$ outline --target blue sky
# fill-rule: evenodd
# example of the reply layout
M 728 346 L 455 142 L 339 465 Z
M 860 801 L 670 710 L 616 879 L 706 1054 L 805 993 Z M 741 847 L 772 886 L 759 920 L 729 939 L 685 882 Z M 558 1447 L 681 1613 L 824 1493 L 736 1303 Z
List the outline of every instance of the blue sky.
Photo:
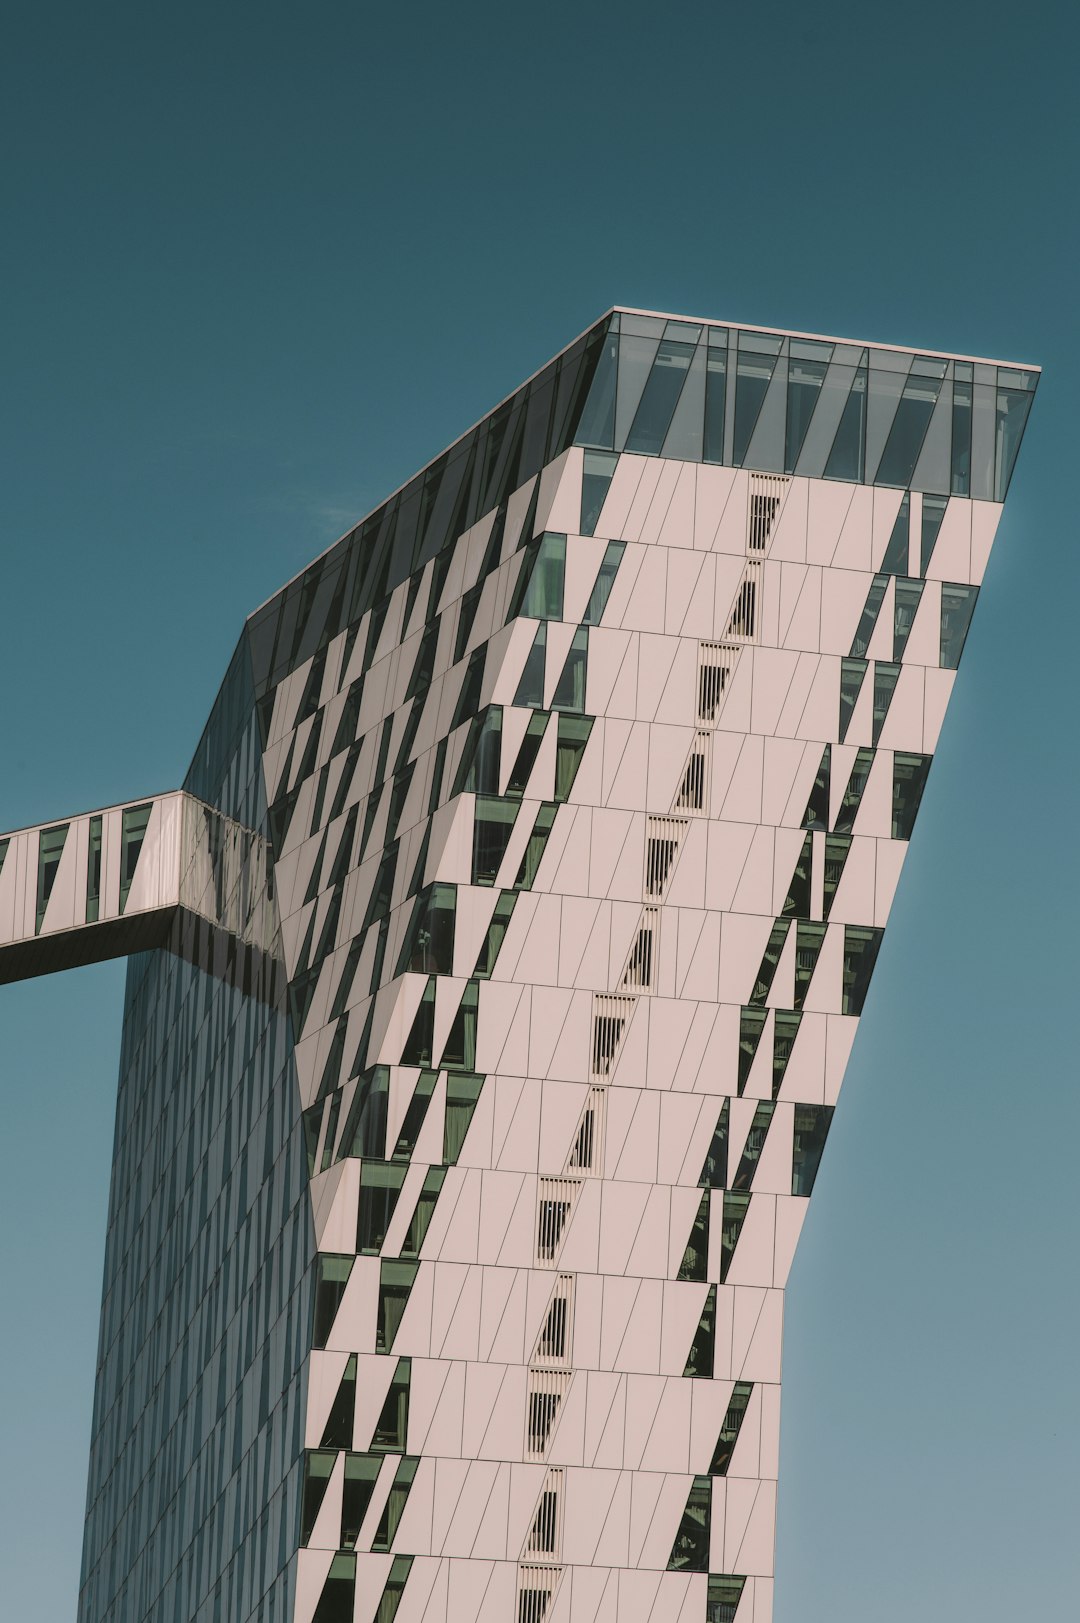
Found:
M 1080 1137 L 1073 1030 L 1077 974 L 1076 546 L 1067 483 L 1075 464 L 1077 331 L 1076 12 L 1062 4 L 790 4 L 473 4 L 156 6 L 16 3 L 8 7 L 0 72 L 4 216 L 0 647 L 0 827 L 9 828 L 178 784 L 247 612 L 613 302 L 1035 362 L 1046 368 L 793 1276 L 787 1321 L 776 1623 L 851 1623 L 1067 1616 L 1076 1599 L 1077 1427 L 1074 1148 Z M 124 966 L 110 964 L 0 991 L 0 1062 L 8 1153 L 1 1187 L 0 1556 L 6 1613 L 48 1623 L 70 1620 L 77 1588 Z

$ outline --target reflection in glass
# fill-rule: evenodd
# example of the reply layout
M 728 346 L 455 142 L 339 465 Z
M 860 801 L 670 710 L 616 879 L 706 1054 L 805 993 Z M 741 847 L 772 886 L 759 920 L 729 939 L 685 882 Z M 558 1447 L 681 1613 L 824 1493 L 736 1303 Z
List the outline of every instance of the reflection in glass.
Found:
M 863 363 L 856 371 L 824 472 L 826 478 L 858 482 L 863 481 L 864 473 L 868 371 Z
M 658 455 L 662 449 L 694 352 L 694 345 L 665 339 L 660 343 L 624 448 L 629 451 L 649 455 Z

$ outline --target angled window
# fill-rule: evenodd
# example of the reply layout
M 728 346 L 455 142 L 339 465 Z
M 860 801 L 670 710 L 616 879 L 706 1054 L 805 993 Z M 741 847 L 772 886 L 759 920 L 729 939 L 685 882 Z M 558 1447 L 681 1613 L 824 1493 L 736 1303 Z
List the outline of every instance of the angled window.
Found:
M 724 1193 L 721 1242 L 721 1283 L 725 1283 L 727 1278 L 744 1221 L 752 1197 L 749 1193 L 733 1192 Z
M 995 453 L 995 501 L 1004 502 L 1033 396 L 1026 388 L 1000 386 L 1008 382 L 1027 383 L 1031 381 L 1031 374 L 1011 372 L 999 368 L 996 402 Z
M 711 1505 L 711 1482 L 709 1476 L 699 1476 L 694 1479 L 668 1564 L 668 1571 L 706 1572 L 709 1564 Z
M 781 911 L 783 916 L 808 918 L 810 914 L 813 835 L 809 831 L 805 837 L 784 904 Z
M 950 485 L 951 493 L 963 496 L 970 496 L 971 470 L 973 383 L 973 368 L 971 364 L 957 361 L 954 365 Z
M 380 1269 L 380 1285 L 376 1329 L 376 1350 L 380 1352 L 390 1352 L 420 1265 L 415 1262 L 383 1260 Z
M 586 626 L 598 625 L 601 621 L 620 564 L 625 550 L 625 543 L 621 541 L 611 541 L 608 545 L 582 619 L 582 624 Z
M 324 1428 L 320 1446 L 324 1449 L 348 1449 L 352 1448 L 355 1411 L 357 1355 L 353 1353 L 348 1360 Z
M 103 821 L 101 815 L 90 818 L 86 905 L 86 922 L 95 922 L 99 919 L 102 869 L 102 837 Z M 6 841 L 0 851 L 0 869 L 3 862 L 3 853 L 6 848 Z
M 372 1551 L 390 1552 L 419 1463 L 418 1458 L 405 1456 L 401 1459 L 394 1476 L 385 1506 L 372 1542 Z
M 851 662 L 865 659 L 888 583 L 887 574 L 877 574 L 871 583 L 865 605 L 851 647 Z
M 856 370 L 825 468 L 824 478 L 861 483 L 864 476 L 868 374 L 865 349 L 862 363 Z
M 777 1010 L 774 1017 L 772 1097 L 774 1101 L 778 1098 L 792 1050 L 802 1019 L 801 1012 Z
M 835 822 L 835 832 L 851 834 L 876 751 L 868 747 L 861 747 L 858 751 Z
M 540 709 L 531 715 L 507 782 L 506 795 L 521 798 L 526 788 L 544 736 L 549 718 L 549 712 Z
M 861 658 L 849 658 L 841 660 L 840 686 L 839 743 L 845 741 L 851 718 L 863 684 L 868 666 L 866 660 Z
M 412 1568 L 413 1556 L 399 1556 L 394 1559 L 382 1593 L 373 1623 L 394 1623 L 407 1580 Z
M 493 795 L 498 794 L 501 754 L 501 743 L 503 715 L 501 706 L 491 705 L 473 718 L 463 749 L 452 793 L 456 795 L 465 792 Z
M 477 584 L 464 593 L 461 599 L 455 641 L 453 663 L 457 663 L 464 658 L 472 632 L 485 582 L 482 578 Z
M 443 1165 L 451 1165 L 456 1163 L 466 1138 L 484 1082 L 484 1076 L 455 1073 L 448 1076 L 444 1124 Z
M 314 1302 L 313 1344 L 316 1349 L 325 1348 L 355 1260 L 354 1255 L 344 1255 L 320 1253 L 317 1262 Z
M 352 1623 L 355 1599 L 356 1556 L 351 1554 L 339 1553 L 333 1556 L 320 1598 L 312 1619 L 312 1623 Z
M 456 885 L 437 883 L 428 887 L 417 896 L 399 957 L 395 973 L 399 975 L 408 971 L 432 974 L 452 974 L 457 896 Z
M 552 698 L 552 709 L 582 713 L 585 705 L 589 629 L 580 625 L 575 633 Z
M 895 588 L 893 662 L 901 660 L 910 634 L 923 592 L 923 581 L 914 579 L 898 579 Z
M 584 457 L 579 533 L 583 536 L 590 536 L 594 534 L 611 481 L 618 462 L 618 456 L 613 453 L 585 450 Z
M 514 884 L 516 890 L 529 889 L 535 880 L 558 809 L 557 804 L 545 801 L 540 807 Z
M 802 826 L 810 830 L 827 830 L 829 821 L 831 755 L 831 744 L 825 743 L 821 760 L 809 798 Z
M 562 711 L 558 718 L 557 744 L 555 772 L 555 799 L 561 803 L 565 802 L 571 793 L 582 758 L 592 730 L 594 718 L 587 716 L 576 716 Z
M 717 1288 L 715 1283 L 709 1286 L 700 1320 L 691 1346 L 683 1373 L 684 1378 L 712 1378 L 714 1368 L 715 1334 L 717 1299 Z
M 438 1075 L 437 1071 L 425 1068 L 420 1073 L 415 1085 L 392 1156 L 395 1161 L 411 1159 L 418 1135 L 426 1117 Z
M 472 864 L 472 884 L 494 885 L 507 849 L 519 809 L 519 801 L 492 797 L 477 796 L 475 804 Z
M 875 477 L 876 484 L 905 487 L 910 484 L 927 429 L 939 395 L 947 362 L 927 357 L 916 357 L 904 383 L 903 390 Z
M 742 332 L 739 337 L 736 373 L 733 465 L 742 465 L 774 372 L 782 340 L 762 334 Z
M 920 548 L 920 573 L 924 578 L 930 564 L 947 507 L 947 497 L 934 497 L 928 494 L 923 496 Z
M 823 919 L 828 920 L 833 902 L 851 847 L 852 839 L 850 835 L 834 835 L 826 836 L 824 852 Z
M 338 1159 L 349 1157 L 383 1157 L 385 1150 L 389 1080 L 389 1067 L 380 1064 L 361 1073 L 340 1143 Z
M 826 928 L 824 924 L 800 920 L 797 922 L 794 1003 L 795 1010 L 801 1010 L 825 939 Z
M 434 671 L 441 621 L 437 619 L 425 627 L 420 639 L 417 655 L 406 693 L 406 699 L 410 700 L 424 693 L 430 685 Z
M 542 620 L 562 619 L 565 577 L 566 535 L 546 533 L 529 544 L 523 557 L 521 569 L 506 619 L 507 623 L 520 616 Z
M 873 693 L 873 713 L 872 738 L 874 745 L 878 743 L 885 723 L 899 676 L 901 667 L 895 663 L 874 661 Z
M 451 728 L 456 728 L 478 713 L 482 696 L 483 681 L 488 647 L 487 643 L 481 643 L 470 655 L 451 723 Z
M 387 1452 L 404 1452 L 407 1445 L 408 1416 L 411 1376 L 411 1358 L 399 1358 L 382 1408 L 375 1426 L 371 1444 L 372 1451 Z
M 749 1005 L 764 1008 L 787 937 L 790 926 L 790 919 L 783 918 L 777 920 L 773 926 L 749 1001 Z
M 436 988 L 436 977 L 430 976 L 424 990 L 402 1052 L 400 1063 L 404 1065 L 431 1066 L 432 1061 L 432 1050 Z
M 735 1383 L 721 1427 L 710 1467 L 710 1476 L 726 1475 L 753 1389 L 753 1383 L 740 1381 Z
M 517 891 L 502 891 L 499 896 L 486 937 L 480 951 L 474 973 L 475 978 L 489 978 L 493 970 L 517 900 Z
M 886 575 L 907 576 L 910 572 L 909 568 L 910 548 L 910 492 L 905 492 L 901 500 L 897 515 L 881 566 L 882 572 Z
M 441 1059 L 442 1067 L 472 1072 L 475 1062 L 477 1016 L 478 1006 L 478 983 L 472 980 L 467 982 L 447 1038 Z
M 892 835 L 893 839 L 910 840 L 923 793 L 932 757 L 925 755 L 895 753 L 893 767 L 893 792 Z
M 660 455 L 694 354 L 694 345 L 665 338 L 660 343 L 626 441 L 625 449 L 639 454 Z
M 709 1234 L 710 1202 L 711 1198 L 709 1189 L 705 1189 L 700 1199 L 698 1209 L 676 1278 L 680 1281 L 705 1281 L 707 1277 Z
M 544 684 L 546 664 L 546 646 L 547 624 L 543 620 L 537 627 L 532 644 L 527 655 L 515 693 L 513 702 L 515 706 L 538 708 L 544 703 Z
M 708 332 L 704 426 L 703 458 L 705 462 L 722 463 L 724 459 L 724 439 L 727 379 L 728 334 L 726 329 L 710 328 Z
M 812 1192 L 833 1114 L 833 1106 L 797 1104 L 795 1108 L 793 1152 L 792 1195 L 808 1198 Z
M 363 1160 L 361 1170 L 357 1233 L 357 1252 L 361 1254 L 376 1254 L 380 1251 L 396 1206 L 407 1171 L 405 1166 L 373 1160 Z
M 734 1575 L 710 1575 L 708 1584 L 706 1614 L 706 1623 L 736 1623 L 737 1612 L 745 1584 L 745 1577 Z
M 729 1128 L 730 1100 L 725 1099 L 721 1107 L 711 1143 L 698 1181 L 699 1185 L 708 1188 L 724 1188 L 727 1180 L 727 1156 Z
M 306 1546 L 310 1538 L 328 1487 L 330 1475 L 337 1458 L 335 1451 L 308 1451 L 304 1462 L 305 1466 L 301 1513 L 301 1545 Z
M 941 598 L 940 667 L 957 670 L 965 642 L 979 589 L 974 586 L 951 584 L 943 584 Z
M 849 925 L 845 927 L 845 941 L 842 1008 L 844 1014 L 858 1015 L 862 1013 L 865 997 L 880 946 L 883 930 Z
M 70 825 L 64 824 L 40 831 L 38 842 L 38 864 L 36 930 L 40 931 L 47 908 L 55 883 Z
M 791 339 L 788 379 L 784 469 L 788 473 L 794 472 L 814 410 L 818 402 L 832 352 L 831 345 Z
M 731 1187 L 735 1190 L 749 1190 L 773 1117 L 775 1106 L 771 1101 L 760 1101 L 756 1106 L 752 1123 Z

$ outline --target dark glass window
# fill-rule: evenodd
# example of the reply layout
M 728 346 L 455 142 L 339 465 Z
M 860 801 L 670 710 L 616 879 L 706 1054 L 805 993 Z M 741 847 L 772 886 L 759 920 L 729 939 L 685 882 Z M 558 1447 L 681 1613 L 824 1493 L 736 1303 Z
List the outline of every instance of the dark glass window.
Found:
M 40 831 L 38 846 L 38 871 L 36 929 L 40 930 L 54 886 L 69 828 L 68 823 Z
M 413 1556 L 399 1556 L 394 1558 L 379 1604 L 373 1623 L 394 1623 L 400 1601 L 413 1564 Z
M 784 470 L 788 473 L 794 472 L 826 374 L 831 347 L 792 340 L 788 375 Z
M 95 922 L 99 919 L 102 863 L 102 835 L 103 821 L 101 816 L 90 818 L 86 905 L 86 922 Z M 0 851 L 0 869 L 3 862 L 3 853 L 6 848 L 5 842 Z
M 455 640 L 454 663 L 459 662 L 465 655 L 485 582 L 481 579 L 476 585 L 463 594 L 460 605 L 458 622 Z
M 301 1516 L 301 1545 L 306 1546 L 310 1538 L 328 1487 L 329 1480 L 336 1458 L 336 1453 L 328 1451 L 310 1451 L 306 1454 Z
M 864 659 L 850 658 L 841 661 L 840 686 L 839 742 L 844 743 L 850 722 L 867 670 L 867 663 Z
M 419 1258 L 426 1233 L 431 1221 L 446 1174 L 445 1167 L 432 1167 L 426 1175 L 401 1248 L 401 1256 L 407 1258 Z
M 668 1570 L 703 1572 L 708 1570 L 709 1560 L 711 1507 L 711 1482 L 708 1476 L 695 1477 L 668 1564 Z
M 693 357 L 694 345 L 665 339 L 660 344 L 642 394 L 625 447 L 628 451 L 649 455 L 660 454 Z
M 545 850 L 558 807 L 556 803 L 544 802 L 540 806 L 514 885 L 515 890 L 529 889 L 534 881 Z
M 875 482 L 879 484 L 904 487 L 910 484 L 927 429 L 939 395 L 946 362 L 917 358 L 905 381 L 903 390 L 877 471 Z
M 790 1056 L 802 1019 L 801 1011 L 776 1010 L 774 1017 L 772 1097 L 774 1101 L 778 1098 Z
M 894 662 L 902 659 L 922 595 L 923 585 L 922 580 L 906 579 L 898 579 L 895 588 L 893 654 Z
M 339 1306 L 349 1279 L 355 1258 L 351 1255 L 320 1253 L 317 1262 L 314 1305 L 313 1345 L 317 1350 L 325 1347 Z
M 520 797 L 525 791 L 543 739 L 550 713 L 541 709 L 531 716 L 508 779 L 506 790 L 508 796 Z
M 354 1353 L 349 1357 L 336 1395 L 328 1416 L 321 1441 L 321 1447 L 325 1449 L 348 1449 L 352 1448 L 355 1409 L 357 1357 Z
M 416 659 L 406 694 L 406 699 L 411 699 L 425 692 L 429 686 L 433 675 L 440 631 L 440 621 L 437 619 L 426 626 L 420 640 Z
M 494 884 L 511 836 L 519 808 L 518 801 L 477 796 L 475 804 L 472 867 L 472 883 L 488 885 Z
M 823 920 L 828 920 L 834 898 L 851 848 L 852 840 L 851 835 L 839 834 L 827 835 L 825 842 L 823 899 Z
M 417 896 L 412 915 L 403 943 L 395 973 L 399 975 L 407 971 L 440 974 L 452 974 L 457 894 L 457 886 L 437 883 L 428 887 Z
M 613 445 L 619 337 L 616 331 L 609 331 L 603 341 L 589 393 L 581 418 L 577 435 L 578 443 L 609 448 Z
M 488 978 L 493 971 L 517 898 L 517 891 L 505 891 L 500 893 L 485 940 L 480 950 L 474 974 L 477 978 Z
M 748 1193 L 734 1192 L 729 1191 L 724 1193 L 721 1244 L 721 1283 L 726 1282 L 727 1277 L 752 1195 Z
M 611 541 L 608 545 L 581 622 L 587 626 L 599 624 L 605 608 L 625 550 L 625 543 L 621 541 Z
M 377 1254 L 382 1246 L 399 1197 L 407 1170 L 403 1165 L 365 1159 L 362 1163 L 357 1230 L 357 1252 L 363 1254 Z
M 868 372 L 864 363 L 856 371 L 825 469 L 825 478 L 857 482 L 864 478 L 864 469 Z
M 753 1389 L 753 1383 L 740 1381 L 735 1383 L 721 1427 L 710 1467 L 710 1476 L 726 1475 Z
M 734 1575 L 710 1575 L 707 1596 L 706 1623 L 735 1623 L 737 1611 L 745 1583 L 745 1577 Z
M 311 1623 L 352 1623 L 355 1600 L 355 1582 L 356 1560 L 354 1555 L 338 1553 L 333 1556 L 326 1580 L 316 1609 Z
M 559 715 L 555 775 L 555 800 L 565 802 L 571 793 L 578 769 L 593 727 L 593 717 L 579 717 L 564 712 Z
M 875 750 L 868 747 L 861 747 L 858 751 L 835 822 L 835 832 L 840 833 L 851 833 L 875 754 Z
M 405 1065 L 430 1066 L 432 1061 L 436 983 L 436 977 L 430 976 L 423 993 L 402 1052 L 401 1063 Z
M 478 1003 L 478 983 L 470 980 L 466 985 L 446 1041 L 441 1060 L 442 1067 L 460 1069 L 471 1072 L 475 1063 L 476 1031 Z
M 894 757 L 893 770 L 893 787 L 892 838 L 909 840 L 915 823 L 932 758 L 928 755 L 896 753 Z
M 900 672 L 900 666 L 894 663 L 876 661 L 874 665 L 872 738 L 874 745 L 878 743 L 891 703 Z
M 453 790 L 454 796 L 464 791 L 492 795 L 498 794 L 501 754 L 502 706 L 491 705 L 473 719 L 463 750 Z
M 882 573 L 886 574 L 905 576 L 909 574 L 910 541 L 910 494 L 906 491 L 902 498 L 881 566 Z
M 970 496 L 972 429 L 972 384 L 969 367 L 969 376 L 962 380 L 959 375 L 961 363 L 956 363 L 957 376 L 954 382 L 953 394 L 950 491 L 963 496 Z
M 940 666 L 946 669 L 957 669 L 969 628 L 979 589 L 974 586 L 951 584 L 943 584 L 941 604 Z
M 585 450 L 584 457 L 580 520 L 580 535 L 593 536 L 619 459 L 612 453 Z
M 998 387 L 996 400 L 997 406 L 995 443 L 995 501 L 1004 502 L 1033 396 L 1024 390 Z M 1003 375 L 999 368 L 999 383 Z
M 382 1462 L 378 1455 L 349 1452 L 345 1459 L 342 1503 L 341 1542 L 346 1549 L 354 1547 L 375 1486 Z M 351 1608 L 349 1615 L 350 1621 L 352 1616 Z
M 878 574 L 872 580 L 865 605 L 851 646 L 851 658 L 863 660 L 867 653 L 887 586 L 888 580 L 886 574 Z
M 765 1142 L 776 1106 L 770 1101 L 761 1101 L 756 1106 L 752 1124 L 731 1187 L 735 1190 L 748 1190 L 751 1186 L 753 1175 Z
M 737 356 L 733 458 L 734 465 L 741 466 L 744 459 L 773 375 L 781 340 L 772 340 L 756 334 L 740 334 L 740 345 Z
M 120 911 L 124 910 L 143 845 L 153 804 L 148 803 L 140 806 L 125 808 L 122 815 L 120 882 Z M 223 911 L 223 898 L 219 897 L 218 906 L 219 918 Z
M 517 583 L 506 619 L 507 623 L 519 616 L 545 620 L 562 618 L 564 594 L 566 543 L 566 535 L 546 533 L 527 545 Z
M 523 667 L 514 697 L 514 705 L 521 707 L 539 707 L 543 705 L 546 661 L 546 622 L 541 622 L 538 626 Z
M 797 1104 L 795 1108 L 792 1189 L 793 1196 L 809 1197 L 813 1188 L 833 1114 L 833 1106 Z
M 883 932 L 879 929 L 849 926 L 845 927 L 845 943 L 842 1009 L 843 1014 L 861 1015 L 866 994 L 880 945 Z
M 803 821 L 803 827 L 812 830 L 827 830 L 829 821 L 831 754 L 831 745 L 827 743 L 824 747 L 821 760 L 810 795 Z
M 721 1106 L 714 1134 L 698 1181 L 699 1185 L 708 1188 L 724 1188 L 727 1180 L 727 1152 L 729 1128 L 730 1101 L 726 1098 Z
M 376 1350 L 382 1352 L 390 1351 L 420 1264 L 414 1262 L 385 1260 L 381 1262 L 380 1277 L 380 1287 L 376 1333 Z
M 705 1303 L 683 1373 L 684 1377 L 695 1378 L 711 1378 L 714 1370 L 715 1333 L 717 1298 L 717 1287 L 712 1283 L 707 1292 Z
M 411 1358 L 399 1358 L 381 1411 L 374 1430 L 371 1446 L 372 1450 L 387 1452 L 404 1452 L 406 1448 L 411 1374 Z
M 408 1161 L 412 1155 L 418 1135 L 425 1119 L 438 1074 L 434 1069 L 423 1069 L 417 1079 L 391 1159 Z
M 704 1281 L 707 1277 L 709 1237 L 710 1193 L 707 1188 L 701 1196 L 698 1209 L 677 1275 L 678 1281 Z
M 380 919 L 387 916 L 390 910 L 397 867 L 398 851 L 398 844 L 395 840 L 385 851 L 378 869 L 366 912 L 363 926 L 365 930 Z
M 389 1067 L 380 1065 L 360 1074 L 340 1146 L 338 1159 L 360 1156 L 382 1158 L 385 1152 L 389 1078 Z
M 825 939 L 826 925 L 800 920 L 797 925 L 795 972 L 794 1007 L 801 1010 Z
M 929 495 L 924 495 L 922 512 L 920 558 L 920 573 L 924 578 L 931 560 L 946 510 L 948 498 Z
M 773 926 L 749 1001 L 752 1006 L 764 1007 L 790 927 L 790 919 L 779 919 Z
M 728 336 L 726 330 L 710 328 L 707 352 L 703 460 L 707 462 L 722 463 L 724 459 L 724 439 L 727 375 L 727 350 Z
M 767 1018 L 767 1010 L 763 1007 L 744 1007 L 740 1011 L 740 1026 L 737 1083 L 738 1096 L 742 1097 L 760 1042 Z M 769 978 L 770 986 L 775 967 L 774 963 Z M 768 973 L 767 966 L 763 964 L 763 971 Z M 786 941 L 787 930 L 785 925 L 784 936 Z
M 452 729 L 459 726 L 476 715 L 480 707 L 488 644 L 482 643 L 470 655 L 459 693 L 451 724 Z
M 810 913 L 813 835 L 807 832 L 782 910 L 782 916 L 808 918 Z
M 584 626 L 580 626 L 575 633 L 552 698 L 552 709 L 582 713 L 585 706 L 589 630 Z
M 484 1076 L 455 1073 L 447 1077 L 447 1087 L 444 1126 L 443 1163 L 448 1166 L 456 1163 L 467 1134 L 484 1082 Z

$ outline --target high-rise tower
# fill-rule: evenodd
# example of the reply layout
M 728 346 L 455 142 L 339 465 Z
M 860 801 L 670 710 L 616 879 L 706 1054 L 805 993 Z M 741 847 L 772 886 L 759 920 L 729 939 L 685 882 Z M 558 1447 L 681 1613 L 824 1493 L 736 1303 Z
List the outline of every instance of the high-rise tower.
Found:
M 130 952 L 81 1596 L 81 1623 L 250 1619 L 288 1623 L 768 1623 L 771 1612 L 783 1290 L 1037 381 L 1033 368 L 619 311 L 608 315 L 250 618 L 182 791 L 0 839 L 0 978 Z

